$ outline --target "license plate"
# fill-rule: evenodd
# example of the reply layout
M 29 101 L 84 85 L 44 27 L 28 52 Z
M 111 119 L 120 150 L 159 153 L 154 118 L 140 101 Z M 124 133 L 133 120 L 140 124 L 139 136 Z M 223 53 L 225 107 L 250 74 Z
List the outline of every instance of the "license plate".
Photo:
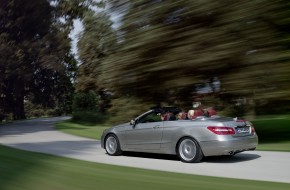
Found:
M 244 127 L 242 128 L 238 128 L 236 129 L 237 133 L 249 133 L 250 132 L 250 128 L 248 127 Z

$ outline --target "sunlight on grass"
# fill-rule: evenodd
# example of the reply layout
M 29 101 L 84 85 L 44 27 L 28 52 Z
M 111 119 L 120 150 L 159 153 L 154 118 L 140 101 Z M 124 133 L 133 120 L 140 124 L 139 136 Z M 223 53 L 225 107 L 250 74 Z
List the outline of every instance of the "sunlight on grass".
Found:
M 263 143 L 259 144 L 257 150 L 266 151 L 281 151 L 290 152 L 290 141 L 284 141 L 286 142 L 272 143 Z
M 105 129 L 109 128 L 109 126 L 101 125 L 96 125 L 92 126 L 77 124 L 78 123 L 73 123 L 70 121 L 64 121 L 56 124 L 56 129 L 57 129 L 63 132 L 78 136 L 90 138 L 99 140 L 101 137 L 102 133 Z
M 125 167 L 100 164 L 53 156 L 37 153 L 28 152 L 0 146 L 0 178 L 1 190 L 30 190 L 34 189 L 49 190 L 108 190 L 167 190 L 186 189 L 213 190 L 217 189 L 222 190 L 259 190 L 271 190 L 273 189 L 286 190 L 290 189 L 290 184 L 259 181 L 233 179 L 183 174 L 148 170 Z
M 259 137 L 259 144 L 257 150 L 272 151 L 289 151 L 290 153 L 290 117 L 286 115 L 280 115 L 276 116 L 265 116 L 251 122 L 254 124 L 256 130 Z

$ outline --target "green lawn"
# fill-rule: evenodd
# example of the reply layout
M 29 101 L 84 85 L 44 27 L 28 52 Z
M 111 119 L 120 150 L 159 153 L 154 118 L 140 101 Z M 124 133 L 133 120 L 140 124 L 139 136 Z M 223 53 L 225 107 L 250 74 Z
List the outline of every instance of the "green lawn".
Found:
M 273 118 L 262 117 L 264 118 L 252 121 L 259 137 L 259 141 L 258 150 L 277 151 L 290 151 L 290 116 L 277 117 L 271 116 Z M 100 125 L 90 126 L 73 123 L 70 121 L 65 121 L 57 124 L 56 128 L 64 132 L 80 136 L 96 139 L 100 139 L 102 133 L 104 129 L 108 128 L 110 126 L 106 126 Z
M 1 190 L 90 190 L 156 190 L 196 189 L 201 190 L 252 190 L 274 190 L 272 189 L 286 190 L 290 189 L 290 184 L 245 180 L 221 178 L 163 172 L 125 167 L 106 165 L 65 158 L 13 149 L 6 147 L 0 146 L 0 184 Z
M 262 119 L 260 119 L 252 121 L 259 137 L 259 143 L 258 150 L 279 151 L 290 151 L 290 117 L 288 116 L 284 116 L 282 117 L 269 118 L 265 117 Z
M 95 139 L 99 140 L 101 137 L 102 133 L 104 129 L 109 128 L 109 126 L 103 125 L 85 125 L 74 123 L 69 120 L 68 121 L 64 121 L 56 124 L 56 129 L 57 129 L 63 132 L 79 136 Z

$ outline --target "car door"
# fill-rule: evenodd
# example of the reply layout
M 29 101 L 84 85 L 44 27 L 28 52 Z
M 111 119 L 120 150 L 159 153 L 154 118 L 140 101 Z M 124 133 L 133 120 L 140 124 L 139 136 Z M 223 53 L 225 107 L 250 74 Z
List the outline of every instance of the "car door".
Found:
M 131 128 L 125 132 L 126 146 L 127 149 L 138 150 L 138 151 L 147 150 L 156 150 L 160 149 L 161 145 L 162 133 L 163 127 L 163 123 L 160 118 L 156 113 L 151 113 L 147 115 L 146 115 L 138 120 L 136 124 L 131 126 Z

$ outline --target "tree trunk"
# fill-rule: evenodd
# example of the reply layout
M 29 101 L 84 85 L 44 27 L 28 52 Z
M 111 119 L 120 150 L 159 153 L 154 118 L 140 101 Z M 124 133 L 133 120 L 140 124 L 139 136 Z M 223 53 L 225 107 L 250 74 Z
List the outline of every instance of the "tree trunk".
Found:
M 24 107 L 24 93 L 25 95 L 24 90 L 24 81 L 22 80 L 16 80 L 16 82 L 14 84 L 14 89 L 15 87 L 14 94 L 13 111 L 13 119 L 15 120 L 26 119 L 26 117 Z
M 4 112 L 7 113 L 12 113 L 13 115 L 13 119 L 15 120 L 26 119 L 24 108 L 24 81 L 19 79 L 20 80 L 9 78 L 6 83 L 7 88 L 5 94 L 5 108 Z
M 23 95 L 21 96 L 16 97 L 14 104 L 13 111 L 13 119 L 15 120 L 26 119 L 26 117 L 24 109 L 24 97 Z

